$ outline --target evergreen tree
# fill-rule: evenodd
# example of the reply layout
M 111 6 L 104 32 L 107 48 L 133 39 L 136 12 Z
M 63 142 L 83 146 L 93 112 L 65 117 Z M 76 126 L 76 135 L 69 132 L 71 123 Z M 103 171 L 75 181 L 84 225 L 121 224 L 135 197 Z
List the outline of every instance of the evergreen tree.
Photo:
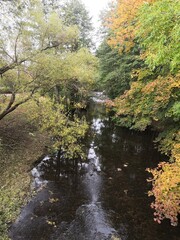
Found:
M 113 49 L 107 44 L 106 39 L 100 46 L 97 52 L 97 56 L 99 57 L 100 61 L 100 71 L 99 82 L 98 82 L 102 89 L 104 89 L 110 98 L 114 98 L 118 96 L 123 94 L 125 90 L 128 90 L 130 86 L 130 82 L 136 80 L 136 78 L 131 76 L 132 69 L 136 69 L 141 67 L 143 63 L 139 58 L 139 51 L 136 45 L 130 52 L 127 53 L 125 52 L 121 54 L 120 55 L 117 49 Z
M 76 25 L 78 27 L 80 36 L 79 37 L 78 42 L 77 40 L 75 44 L 73 50 L 76 50 L 82 47 L 93 48 L 92 35 L 93 26 L 92 28 L 91 18 L 88 13 L 88 12 L 85 7 L 85 5 L 80 1 L 82 0 L 68 0 L 62 5 L 61 12 L 61 17 L 63 20 L 64 24 L 68 26 L 72 25 Z

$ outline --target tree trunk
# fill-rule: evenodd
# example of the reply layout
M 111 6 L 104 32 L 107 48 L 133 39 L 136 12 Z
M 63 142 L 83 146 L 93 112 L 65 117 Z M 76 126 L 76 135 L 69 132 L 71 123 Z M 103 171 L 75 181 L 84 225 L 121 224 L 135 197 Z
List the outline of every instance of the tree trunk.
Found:
M 57 160 L 57 165 L 55 179 L 57 182 L 59 180 L 61 168 L 61 158 L 60 160 L 61 154 L 61 150 L 59 150 L 57 155 L 56 162 Z

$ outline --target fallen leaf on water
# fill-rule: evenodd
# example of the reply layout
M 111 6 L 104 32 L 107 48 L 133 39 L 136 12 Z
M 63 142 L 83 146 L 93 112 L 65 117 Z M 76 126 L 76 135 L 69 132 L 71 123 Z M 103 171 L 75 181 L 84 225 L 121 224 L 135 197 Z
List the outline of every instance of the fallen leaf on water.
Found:
M 59 201 L 59 199 L 57 198 L 49 198 L 49 202 L 51 203 L 55 203 Z
M 48 225 L 51 225 L 56 226 L 55 222 L 54 222 L 47 220 L 46 221 Z

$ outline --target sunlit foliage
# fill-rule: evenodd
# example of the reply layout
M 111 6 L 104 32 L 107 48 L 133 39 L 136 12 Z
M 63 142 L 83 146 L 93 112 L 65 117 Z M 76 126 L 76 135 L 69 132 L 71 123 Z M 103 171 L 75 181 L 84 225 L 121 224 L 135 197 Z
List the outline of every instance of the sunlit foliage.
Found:
M 180 0 L 162 0 L 160 1 L 156 1 L 153 5 L 148 4 L 144 4 L 140 10 L 138 14 L 137 36 L 142 47 L 145 51 L 142 55 L 145 60 L 150 68 L 153 69 L 160 65 L 164 65 L 168 67 L 171 72 L 175 73 L 179 70 L 180 66 L 180 46 L 179 42 L 180 34 L 180 18 L 179 14 L 180 8 Z
M 175 110 L 177 106 L 177 100 L 179 97 L 180 79 L 178 74 L 175 78 L 173 76 L 161 77 L 147 83 L 140 80 L 131 84 L 131 88 L 126 93 L 115 100 L 116 108 L 117 115 L 122 117 L 118 120 L 124 124 L 124 125 L 129 126 L 134 129 L 144 130 L 150 125 L 158 125 L 159 122 L 163 123 L 167 122 L 171 123 L 171 121 L 178 121 L 179 117 L 178 110 Z

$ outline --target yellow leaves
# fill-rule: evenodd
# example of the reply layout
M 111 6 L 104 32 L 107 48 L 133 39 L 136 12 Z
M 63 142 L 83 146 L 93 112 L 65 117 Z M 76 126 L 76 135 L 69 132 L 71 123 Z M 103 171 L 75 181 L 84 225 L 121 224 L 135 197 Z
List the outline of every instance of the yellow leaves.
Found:
M 59 202 L 59 199 L 57 198 L 49 198 L 49 202 L 51 203 L 55 203 Z
M 177 216 L 180 212 L 180 136 L 178 122 L 180 114 L 179 96 L 180 86 L 179 59 L 179 40 L 176 33 L 179 28 L 178 21 L 174 21 L 174 17 L 179 16 L 179 2 L 164 0 L 160 1 L 128 0 L 118 0 L 116 9 L 113 10 L 111 16 L 108 20 L 108 26 L 112 32 L 111 36 L 108 43 L 112 46 L 119 48 L 121 52 L 125 47 L 127 51 L 133 46 L 135 37 L 139 37 L 139 41 L 144 51 L 141 56 L 150 69 L 140 69 L 132 71 L 132 76 L 138 77 L 138 81 L 132 83 L 129 90 L 115 100 L 113 106 L 117 113 L 118 123 L 124 126 L 133 128 L 140 130 L 145 130 L 148 125 L 152 124 L 156 127 L 162 130 L 157 139 L 160 143 L 159 150 L 169 156 L 171 155 L 170 163 L 160 163 L 157 168 L 149 171 L 153 176 L 152 182 L 153 188 L 149 195 L 155 195 L 155 202 L 151 205 L 155 210 L 155 220 L 159 223 L 165 218 L 170 219 L 172 225 L 176 225 L 178 220 Z M 155 79 L 155 74 L 161 75 Z
M 107 43 L 114 47 L 117 45 L 125 45 L 127 51 L 131 49 L 130 48 L 134 46 L 134 45 L 133 41 L 135 37 L 135 33 L 138 26 L 138 24 L 136 24 L 136 19 L 139 8 L 144 4 L 144 0 L 118 0 L 116 9 L 113 9 L 111 15 L 107 20 L 107 25 L 113 32 L 113 37 L 112 35 Z M 148 3 L 155 2 L 152 0 L 147 0 Z M 122 50 L 120 47 L 120 51 Z
M 176 102 L 178 98 L 179 86 L 180 81 L 179 76 L 170 76 L 164 77 L 159 77 L 152 81 L 146 82 L 141 80 L 131 83 L 131 88 L 119 97 L 115 99 L 114 104 L 114 108 L 118 117 L 118 122 L 124 126 L 129 127 L 129 126 L 134 129 L 143 130 L 152 123 L 160 127 L 159 123 L 169 118 L 178 118 L 178 108 L 172 108 L 174 102 Z M 165 143 L 163 145 L 169 148 L 173 142 L 171 140 L 165 139 L 161 142 Z M 165 147 L 159 150 L 164 151 Z M 146 77 L 146 71 L 145 74 Z
M 105 105 L 106 103 L 106 107 L 110 109 L 111 108 L 115 106 L 114 101 L 110 100 L 106 100 Z
M 161 145 L 165 144 L 165 147 L 167 147 L 167 144 L 170 145 L 172 156 L 172 163 L 163 162 L 159 163 L 157 168 L 153 169 L 147 169 L 147 171 L 151 173 L 154 177 L 150 180 L 153 185 L 153 189 L 149 192 L 149 196 L 154 195 L 156 201 L 151 205 L 155 210 L 155 219 L 159 224 L 165 218 L 169 218 L 172 225 L 177 225 L 177 221 L 178 221 L 177 217 L 180 212 L 180 132 L 175 133 L 174 131 L 169 131 L 168 134 L 166 132 L 166 138 L 162 141 L 161 139 Z
M 180 166 L 177 162 L 171 163 L 172 164 L 168 163 L 162 162 L 164 163 L 159 164 L 158 168 L 153 170 L 148 170 L 153 174 L 153 178 L 152 180 L 153 184 L 153 188 L 149 195 L 154 195 L 155 197 L 155 201 L 152 205 L 156 212 L 155 213 L 155 220 L 159 223 L 165 218 L 169 218 L 171 222 L 172 225 L 176 225 L 178 220 L 177 217 L 180 212 L 180 176 L 179 171 L 180 173 Z
M 74 116 L 74 118 L 70 120 L 63 103 L 56 104 L 50 99 L 46 97 L 39 101 L 39 105 L 38 112 L 36 116 L 38 118 L 37 121 L 40 125 L 42 131 L 48 132 L 50 136 L 53 140 L 52 148 L 56 151 L 63 149 L 64 155 L 67 159 L 71 159 L 75 157 L 85 157 L 81 147 L 80 141 L 84 136 L 88 128 L 88 126 L 84 118 L 79 119 Z M 63 102 L 62 99 L 59 100 Z M 54 201 L 53 199 L 50 201 Z
M 48 220 L 46 220 L 46 223 L 49 225 L 56 227 L 56 223 L 52 221 Z
M 113 235 L 111 238 L 111 240 L 121 240 L 121 238 Z

